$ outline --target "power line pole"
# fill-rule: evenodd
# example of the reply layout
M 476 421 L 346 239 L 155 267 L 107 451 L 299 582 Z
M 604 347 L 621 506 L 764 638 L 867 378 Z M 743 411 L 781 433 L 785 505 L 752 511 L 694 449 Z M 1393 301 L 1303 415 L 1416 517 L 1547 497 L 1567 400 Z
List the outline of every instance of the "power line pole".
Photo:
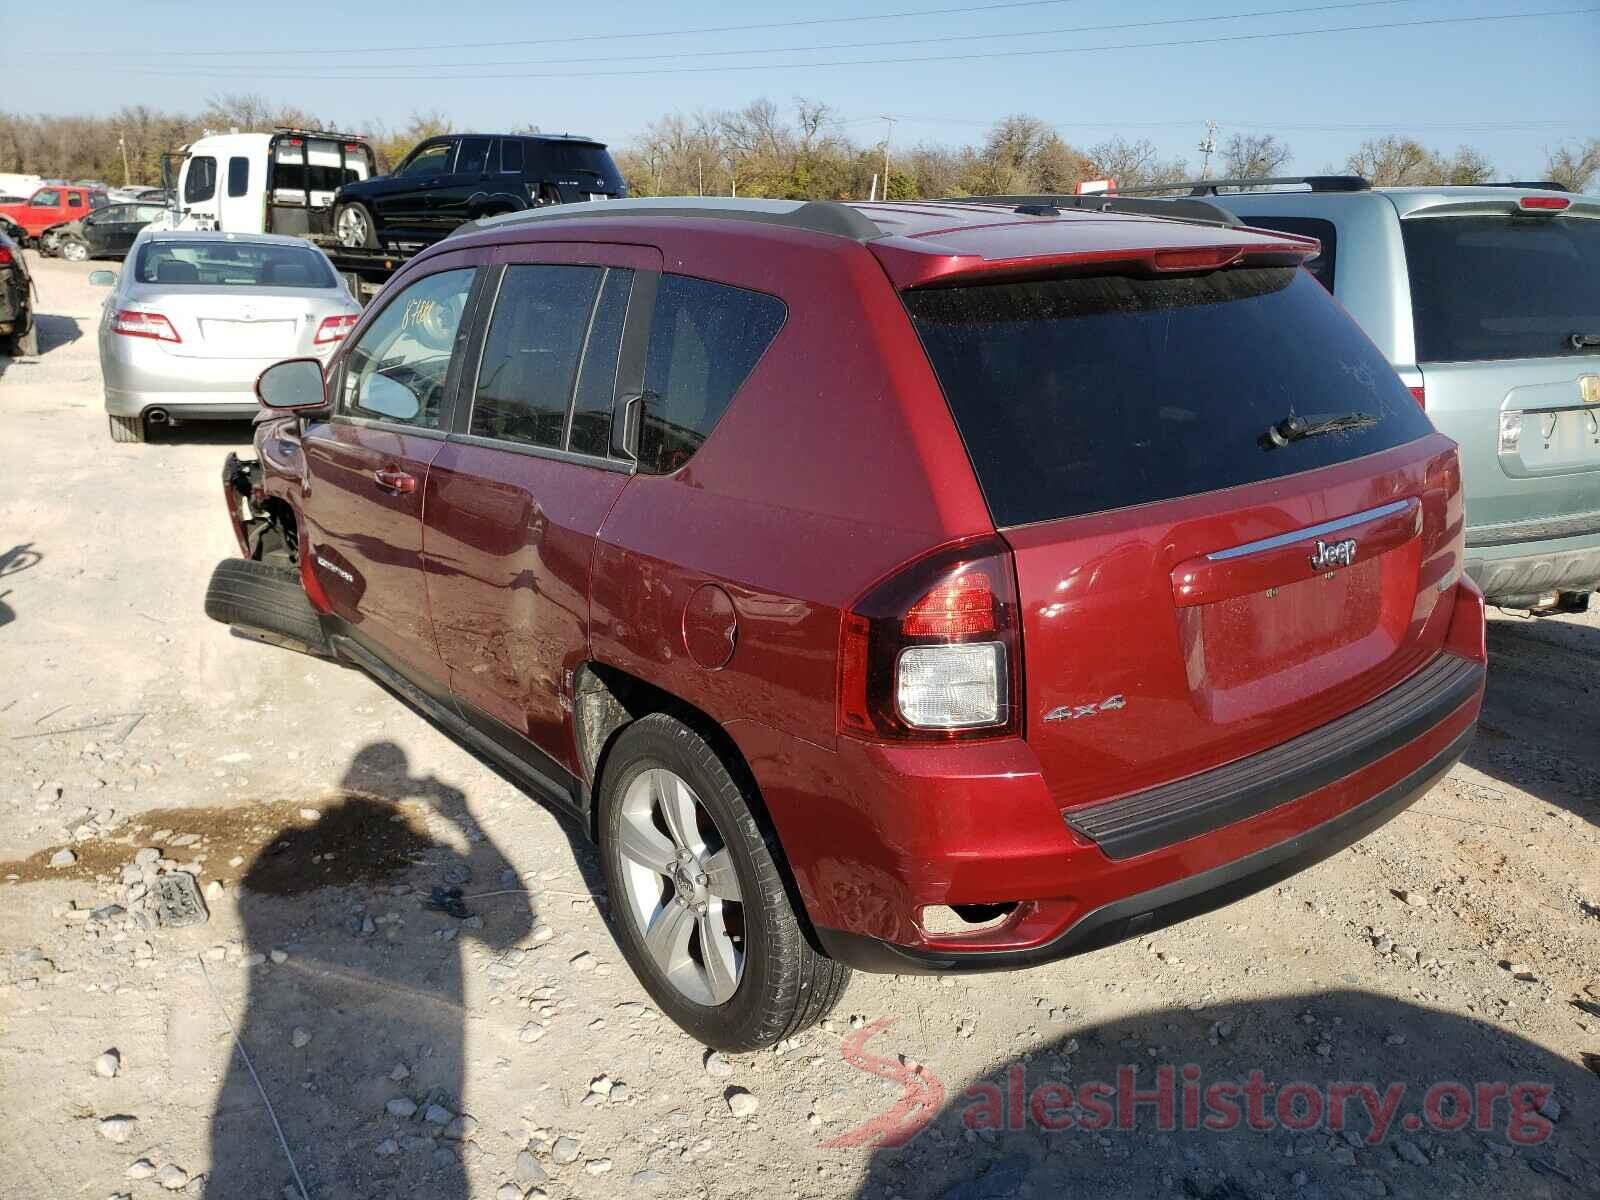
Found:
M 884 114 L 882 118 L 887 124 L 884 146 L 882 200 L 888 200 L 889 178 L 890 161 L 889 156 L 893 127 L 897 119 Z
M 125 137 L 119 133 L 119 147 L 121 152 L 124 168 L 124 187 L 128 187 L 130 183 L 129 165 L 125 141 Z
M 1216 136 L 1218 129 L 1218 123 L 1214 120 L 1208 120 L 1206 124 L 1206 135 L 1198 147 L 1203 156 L 1202 168 L 1200 178 L 1209 178 L 1209 162 L 1217 147 Z

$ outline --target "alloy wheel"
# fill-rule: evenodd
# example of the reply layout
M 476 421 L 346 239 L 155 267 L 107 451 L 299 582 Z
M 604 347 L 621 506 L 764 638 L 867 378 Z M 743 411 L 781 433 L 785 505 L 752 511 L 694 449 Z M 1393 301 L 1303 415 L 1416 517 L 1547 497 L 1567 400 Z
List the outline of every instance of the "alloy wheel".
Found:
M 628 911 L 653 962 L 675 989 L 695 1004 L 713 1006 L 728 1002 L 737 990 L 744 967 L 744 914 L 740 887 L 731 855 L 714 819 L 687 782 L 669 769 L 653 768 L 641 772 L 628 786 L 623 798 L 618 844 Z
M 89 256 L 87 245 L 72 238 L 61 243 L 59 251 L 61 257 L 69 261 L 78 262 L 87 260 Z
M 347 247 L 362 247 L 366 245 L 368 233 L 366 220 L 362 212 L 355 208 L 347 208 L 338 215 L 337 232 L 340 243 Z

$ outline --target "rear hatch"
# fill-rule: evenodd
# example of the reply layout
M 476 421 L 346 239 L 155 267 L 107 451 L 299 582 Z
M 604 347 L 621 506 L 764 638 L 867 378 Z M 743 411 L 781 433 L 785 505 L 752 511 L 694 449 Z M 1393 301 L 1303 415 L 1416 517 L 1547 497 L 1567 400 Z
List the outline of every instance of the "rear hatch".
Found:
M 1600 201 L 1549 193 L 1511 195 L 1491 199 L 1439 204 L 1411 211 L 1401 222 L 1411 290 L 1417 353 L 1430 416 L 1460 444 L 1466 490 L 1469 547 L 1535 542 L 1592 515 L 1590 533 L 1600 532 Z
M 1104 799 L 1184 776 L 1266 749 L 1371 701 L 1437 655 L 1449 608 L 1441 602 L 1459 570 L 1461 514 L 1455 455 L 1380 354 L 1308 273 L 1286 266 L 1241 266 L 1195 274 L 1084 276 L 911 289 L 902 293 L 967 446 L 995 523 L 1014 551 L 1023 619 L 1025 730 L 1063 807 Z M 1293 422 L 1355 416 L 1339 431 L 1297 437 Z

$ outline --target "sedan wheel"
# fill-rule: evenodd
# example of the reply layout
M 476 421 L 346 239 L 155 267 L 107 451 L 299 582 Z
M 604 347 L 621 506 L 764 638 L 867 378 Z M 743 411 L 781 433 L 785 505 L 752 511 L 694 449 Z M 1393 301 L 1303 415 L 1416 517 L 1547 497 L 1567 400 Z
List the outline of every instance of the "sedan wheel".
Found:
M 742 895 L 729 851 L 713 820 L 689 783 L 668 769 L 645 770 L 631 782 L 624 796 L 617 848 L 623 859 L 623 875 L 630 913 L 642 933 L 645 947 L 660 972 L 691 1002 L 709 1006 L 724 1004 L 737 990 L 744 964 Z
M 66 239 L 61 242 L 59 248 L 60 256 L 68 261 L 79 262 L 86 261 L 90 257 L 87 245 L 82 241 L 75 239 Z

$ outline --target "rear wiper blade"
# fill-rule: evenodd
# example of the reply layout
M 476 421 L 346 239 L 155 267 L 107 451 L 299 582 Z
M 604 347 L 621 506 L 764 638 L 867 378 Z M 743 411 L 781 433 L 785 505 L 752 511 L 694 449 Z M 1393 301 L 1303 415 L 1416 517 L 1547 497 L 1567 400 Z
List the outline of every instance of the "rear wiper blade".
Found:
M 1342 414 L 1316 414 L 1308 417 L 1292 414 L 1270 426 L 1261 437 L 1260 444 L 1267 449 L 1285 446 L 1293 442 L 1320 435 L 1369 427 L 1378 423 L 1378 418 L 1362 411 Z

